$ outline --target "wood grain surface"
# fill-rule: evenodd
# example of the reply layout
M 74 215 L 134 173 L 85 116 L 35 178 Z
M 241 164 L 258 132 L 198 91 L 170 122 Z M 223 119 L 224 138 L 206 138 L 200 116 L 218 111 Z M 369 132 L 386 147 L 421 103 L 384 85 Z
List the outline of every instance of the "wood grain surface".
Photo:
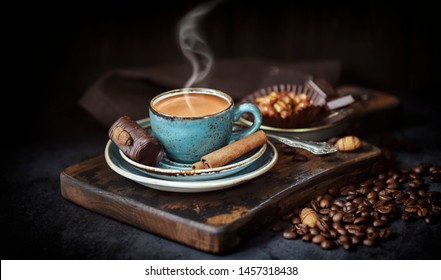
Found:
M 70 166 L 61 173 L 61 192 L 64 198 L 85 208 L 153 233 L 203 251 L 214 253 L 225 253 L 234 248 L 251 235 L 295 208 L 301 206 L 313 197 L 325 192 L 329 187 L 342 185 L 364 179 L 379 169 L 381 152 L 377 147 L 364 142 L 361 148 L 354 152 L 346 153 L 340 152 L 324 156 L 316 156 L 302 150 L 297 150 L 309 159 L 305 162 L 293 161 L 291 156 L 282 153 L 280 145 L 276 145 L 279 152 L 279 160 L 270 171 L 250 181 L 229 189 L 205 193 L 175 193 L 156 190 L 135 183 L 117 174 L 108 167 L 103 155 Z

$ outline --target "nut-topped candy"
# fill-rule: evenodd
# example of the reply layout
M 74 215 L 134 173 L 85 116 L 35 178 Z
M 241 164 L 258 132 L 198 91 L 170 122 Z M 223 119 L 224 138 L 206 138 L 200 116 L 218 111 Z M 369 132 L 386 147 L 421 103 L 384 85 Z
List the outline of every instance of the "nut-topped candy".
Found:
M 146 165 L 155 166 L 161 161 L 165 153 L 162 144 L 155 138 L 148 134 L 146 130 L 127 116 L 122 116 L 109 128 L 109 137 L 118 147 L 124 154 L 133 160 Z

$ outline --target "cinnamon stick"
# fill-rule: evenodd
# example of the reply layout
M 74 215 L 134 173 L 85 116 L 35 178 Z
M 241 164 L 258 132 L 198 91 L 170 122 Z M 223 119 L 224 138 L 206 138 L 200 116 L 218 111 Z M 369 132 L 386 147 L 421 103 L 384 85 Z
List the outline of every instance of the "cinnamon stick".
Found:
M 194 169 L 201 169 L 214 168 L 226 165 L 228 163 L 238 158 L 256 148 L 263 145 L 267 142 L 267 137 L 264 131 L 260 130 L 235 142 L 202 157 L 200 161 L 193 164 L 192 167 Z

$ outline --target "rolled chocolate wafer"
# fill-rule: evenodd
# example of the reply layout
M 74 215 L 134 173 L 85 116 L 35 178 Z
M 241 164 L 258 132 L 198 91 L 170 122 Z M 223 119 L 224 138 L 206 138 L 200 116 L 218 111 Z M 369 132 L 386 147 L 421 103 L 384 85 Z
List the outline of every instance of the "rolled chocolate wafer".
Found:
M 109 128 L 109 137 L 118 147 L 124 154 L 133 160 L 146 165 L 155 166 L 161 161 L 165 153 L 162 144 L 155 138 L 147 133 L 145 129 L 127 116 L 122 116 Z
M 197 162 L 192 165 L 192 169 L 201 169 L 214 168 L 222 166 L 234 160 L 256 148 L 261 146 L 267 142 L 267 137 L 264 131 L 260 130 L 239 140 L 235 142 L 206 155 L 201 158 L 201 161 Z

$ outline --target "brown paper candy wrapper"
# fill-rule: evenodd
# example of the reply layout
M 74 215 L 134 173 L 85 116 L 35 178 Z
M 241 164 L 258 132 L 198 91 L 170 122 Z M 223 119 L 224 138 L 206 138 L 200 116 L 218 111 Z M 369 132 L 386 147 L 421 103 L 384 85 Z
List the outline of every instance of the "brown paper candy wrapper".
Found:
M 313 123 L 326 115 L 326 94 L 311 80 L 310 80 L 303 84 L 283 84 L 275 85 L 260 89 L 242 99 L 240 103 L 252 103 L 256 104 L 256 98 L 267 96 L 273 92 L 279 93 L 288 92 L 292 92 L 296 96 L 303 94 L 305 94 L 310 103 L 310 105 L 296 112 L 294 112 L 284 119 L 278 114 L 271 116 L 264 114 L 262 116 L 262 125 L 280 128 L 303 128 L 310 127 Z M 252 115 L 247 114 L 243 116 L 249 121 L 253 121 Z

